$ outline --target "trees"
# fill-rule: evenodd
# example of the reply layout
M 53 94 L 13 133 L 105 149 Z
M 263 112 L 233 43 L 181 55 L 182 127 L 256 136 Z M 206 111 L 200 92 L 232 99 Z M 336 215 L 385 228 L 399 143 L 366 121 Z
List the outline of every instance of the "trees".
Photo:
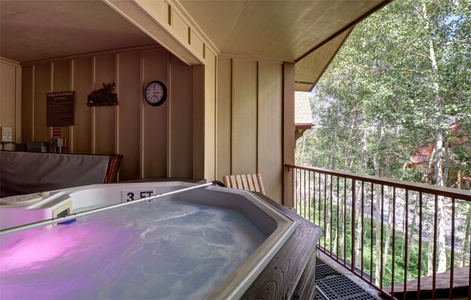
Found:
M 396 0 L 390 5 L 358 25 L 314 90 L 313 105 L 314 113 L 319 119 L 319 127 L 308 134 L 318 141 L 315 148 L 305 147 L 304 164 L 358 173 L 430 183 L 441 186 L 451 185 L 459 188 L 460 181 L 458 177 L 471 176 L 471 144 L 462 138 L 465 134 L 471 135 L 471 7 L 469 0 Z M 437 207 L 438 221 L 428 226 L 438 228 L 438 272 L 446 269 L 445 234 L 443 215 L 446 208 L 440 198 Z M 414 168 L 405 167 L 414 165 L 411 159 L 419 148 L 433 144 L 433 153 L 421 166 Z M 462 135 L 461 140 L 452 132 L 458 125 Z M 470 228 L 470 217 L 468 213 L 466 228 Z M 416 217 L 412 209 L 412 221 Z

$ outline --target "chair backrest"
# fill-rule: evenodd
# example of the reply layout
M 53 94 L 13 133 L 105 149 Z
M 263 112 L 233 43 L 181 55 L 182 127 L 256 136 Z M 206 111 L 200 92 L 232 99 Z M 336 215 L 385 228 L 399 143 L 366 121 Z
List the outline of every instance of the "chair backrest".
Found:
M 256 192 L 259 192 L 265 195 L 265 190 L 263 185 L 262 178 L 260 174 L 243 174 L 241 175 L 233 175 L 223 176 L 222 179 L 223 183 L 228 187 L 232 188 L 243 189 Z
M 116 154 L 111 154 L 109 157 L 109 161 L 107 169 L 103 183 L 113 183 L 117 181 L 117 176 L 123 156 L 124 155 Z

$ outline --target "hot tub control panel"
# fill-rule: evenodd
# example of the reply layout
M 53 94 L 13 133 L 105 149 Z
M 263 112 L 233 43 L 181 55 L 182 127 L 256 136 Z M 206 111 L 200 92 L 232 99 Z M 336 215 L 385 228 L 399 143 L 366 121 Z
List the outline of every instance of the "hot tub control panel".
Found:
M 0 200 L 0 205 L 5 205 L 24 206 L 28 206 L 36 203 L 50 196 L 50 192 L 41 192 L 39 193 L 35 193 L 23 195 L 18 195 L 2 198 Z

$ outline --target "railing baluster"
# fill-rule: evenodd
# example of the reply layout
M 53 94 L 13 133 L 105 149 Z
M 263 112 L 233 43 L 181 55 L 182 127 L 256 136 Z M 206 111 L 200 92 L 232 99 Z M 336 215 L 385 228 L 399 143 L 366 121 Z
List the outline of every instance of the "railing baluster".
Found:
M 321 174 L 322 173 L 318 172 L 318 186 L 319 192 L 318 190 L 319 206 L 318 211 L 319 213 L 318 212 L 319 218 L 318 223 L 320 226 L 321 222 Z
M 433 262 L 432 287 L 432 299 L 435 299 L 436 283 L 436 274 L 437 268 L 436 264 L 437 254 L 437 237 L 438 217 L 438 212 L 437 214 L 438 208 L 438 197 L 439 196 L 435 195 L 434 210 L 434 228 L 433 249 L 433 259 L 432 264 Z
M 296 210 L 298 210 L 299 198 L 299 187 L 300 177 L 298 180 L 299 174 L 302 171 L 298 169 L 295 169 L 295 172 L 293 172 L 293 178 L 296 178 L 293 180 L 295 180 L 293 184 L 296 188 L 295 192 L 294 190 L 293 193 L 293 194 L 296 199 L 296 201 L 294 201 L 293 206 L 294 206 Z
M 392 222 L 393 226 L 392 230 L 392 256 L 394 259 L 395 255 L 395 248 L 396 242 L 395 238 L 396 226 L 395 228 L 396 220 L 396 189 L 397 188 L 393 187 L 393 195 L 392 199 L 393 203 L 392 208 L 393 208 L 392 215 Z M 391 294 L 394 294 L 395 274 L 395 263 L 392 263 L 391 274 L 392 272 L 391 279 Z
M 309 215 L 307 219 L 310 220 L 311 220 L 311 216 L 314 212 L 312 210 L 312 206 L 311 191 L 311 171 L 309 171 L 308 174 L 308 207 L 308 213 Z
M 302 197 L 304 205 L 303 206 L 304 216 L 305 218 L 309 216 L 306 215 L 306 205 L 307 207 L 306 198 L 306 170 L 304 170 L 303 173 L 303 186 Z
M 362 252 L 361 259 L 361 277 L 365 276 L 364 275 L 364 235 L 365 237 L 364 230 L 364 213 L 365 215 L 364 206 L 364 181 L 362 181 L 361 184 L 361 226 L 362 230 L 361 235 L 361 246 L 360 244 L 361 250 L 361 254 Z
M 409 197 L 409 190 L 406 189 L 405 192 L 405 222 L 404 220 L 405 228 L 405 235 L 404 237 L 405 241 L 405 245 L 404 249 L 405 253 L 404 276 L 404 299 L 406 299 L 407 295 L 407 277 L 408 265 L 409 261 L 408 258 L 408 225 Z
M 423 200 L 423 194 L 419 192 L 419 220 L 420 218 L 419 227 L 419 243 L 418 264 L 418 270 L 417 291 L 417 299 L 420 299 L 420 288 L 421 280 L 420 282 L 421 276 L 422 255 L 422 236 L 423 234 L 422 229 L 423 210 L 422 212 Z
M 333 213 L 333 182 L 332 177 L 331 175 L 330 188 L 330 192 L 329 211 L 330 211 L 329 214 L 330 218 L 332 221 Z M 330 225 L 330 247 L 329 249 L 332 254 L 333 240 L 333 227 L 331 223 Z
M 324 174 L 324 204 L 323 206 L 324 210 L 324 214 L 323 219 L 324 217 L 324 228 L 326 228 L 327 220 L 326 212 L 327 202 L 327 174 Z M 326 234 L 324 234 L 324 247 L 326 244 Z
M 344 178 L 344 182 L 343 185 L 344 189 L 343 194 L 343 234 L 344 238 L 343 247 L 343 261 L 345 266 L 346 264 L 346 259 L 347 253 L 346 255 L 347 243 L 347 231 L 346 227 L 347 221 L 347 197 L 346 192 L 347 188 L 346 187 L 347 185 L 346 178 Z
M 455 198 L 452 198 L 452 207 L 451 226 L 452 230 L 451 231 L 451 250 L 450 267 L 451 265 L 450 274 L 450 289 L 449 287 L 450 295 L 450 299 L 453 299 L 453 291 L 454 285 L 453 287 L 454 279 L 454 260 L 455 240 Z
M 384 185 L 381 185 L 381 204 L 380 208 L 381 214 L 380 213 L 381 219 L 381 224 L 380 229 L 381 227 L 380 234 L 380 247 L 381 251 L 380 256 L 380 273 L 379 271 L 380 279 L 379 278 L 380 288 L 384 287 L 383 286 L 384 260 L 383 254 L 384 246 Z
M 374 229 L 374 219 L 373 215 L 374 211 L 374 184 L 375 183 L 371 182 L 371 187 L 370 192 L 371 196 L 370 213 L 370 245 L 371 243 L 370 252 L 370 283 L 374 282 L 373 281 L 373 272 L 374 274 L 373 265 L 373 260 L 374 262 L 373 255 L 373 247 L 374 243 L 373 239 L 374 233 L 373 235 Z
M 315 192 L 316 188 L 315 181 L 315 175 L 316 173 L 312 171 L 310 171 L 310 177 L 312 173 L 312 207 L 313 211 L 312 215 L 312 219 L 309 220 L 312 220 L 315 224 L 316 212 L 316 196 Z M 311 176 L 310 178 L 310 184 L 311 182 Z
M 468 295 L 471 295 L 471 251 L 469 251 L 468 266 Z M 468 245 L 471 245 L 471 235 L 468 236 L 470 244 Z
M 338 195 L 339 195 L 340 187 L 340 182 L 339 180 L 339 185 L 337 186 L 337 206 L 336 219 L 335 226 L 337 231 L 336 242 L 337 249 L 335 251 L 335 255 L 338 257 L 340 254 L 340 249 L 339 251 L 340 243 L 340 198 Z
M 336 232 L 337 230 L 336 237 L 336 246 L 335 255 L 339 256 L 339 250 L 340 242 L 339 244 L 340 229 L 339 225 L 340 203 L 340 196 L 339 198 L 340 192 L 340 179 L 341 178 L 337 177 L 337 202 L 336 221 Z
M 356 186 L 355 182 L 356 182 L 353 178 L 352 180 L 352 206 L 351 227 L 352 231 L 351 236 L 352 236 L 351 241 L 351 248 L 352 246 L 351 253 L 351 271 L 355 271 L 355 240 L 356 222 L 355 218 L 356 206 Z

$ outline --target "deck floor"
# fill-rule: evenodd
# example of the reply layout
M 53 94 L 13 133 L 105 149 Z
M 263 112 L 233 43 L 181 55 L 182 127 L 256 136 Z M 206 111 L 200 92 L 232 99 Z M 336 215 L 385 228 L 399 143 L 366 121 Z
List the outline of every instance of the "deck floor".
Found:
M 404 298 L 405 290 L 407 293 L 406 297 L 415 298 L 420 297 L 420 298 L 424 297 L 431 298 L 434 282 L 434 278 L 431 276 L 420 278 L 420 282 L 416 280 L 407 281 L 406 289 L 404 283 L 396 284 L 394 286 L 394 293 L 399 298 Z M 464 297 L 469 296 L 470 270 L 469 266 L 456 268 L 453 273 L 453 298 Z M 447 271 L 442 273 L 436 274 L 435 281 L 435 296 L 440 298 L 444 297 L 448 298 L 449 294 L 451 274 L 451 271 Z M 384 290 L 391 291 L 391 287 L 386 287 Z M 421 295 L 416 294 L 420 287 Z

